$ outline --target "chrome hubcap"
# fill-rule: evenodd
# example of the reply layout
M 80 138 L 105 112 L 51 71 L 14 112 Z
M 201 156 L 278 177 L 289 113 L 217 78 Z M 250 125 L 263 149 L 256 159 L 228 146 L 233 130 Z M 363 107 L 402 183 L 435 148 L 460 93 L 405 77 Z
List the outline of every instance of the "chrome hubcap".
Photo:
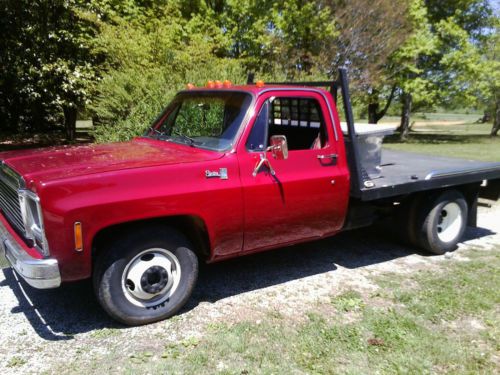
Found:
M 166 249 L 156 248 L 143 251 L 133 258 L 126 266 L 122 276 L 122 288 L 127 299 L 132 303 L 138 306 L 145 307 L 153 307 L 163 303 L 171 297 L 178 287 L 180 281 L 181 273 L 180 263 L 175 255 Z
M 462 227 L 462 220 L 461 209 L 459 205 L 454 202 L 450 202 L 443 207 L 440 213 L 437 226 L 437 234 L 439 239 L 444 242 L 450 242 L 456 239 Z

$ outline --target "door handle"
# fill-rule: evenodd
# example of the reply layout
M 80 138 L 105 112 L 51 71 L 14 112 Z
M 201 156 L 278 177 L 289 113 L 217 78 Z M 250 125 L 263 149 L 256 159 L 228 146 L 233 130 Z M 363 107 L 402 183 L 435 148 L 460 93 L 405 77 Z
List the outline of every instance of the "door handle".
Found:
M 317 158 L 320 159 L 332 159 L 337 160 L 338 156 L 337 154 L 329 154 L 325 155 L 317 155 Z

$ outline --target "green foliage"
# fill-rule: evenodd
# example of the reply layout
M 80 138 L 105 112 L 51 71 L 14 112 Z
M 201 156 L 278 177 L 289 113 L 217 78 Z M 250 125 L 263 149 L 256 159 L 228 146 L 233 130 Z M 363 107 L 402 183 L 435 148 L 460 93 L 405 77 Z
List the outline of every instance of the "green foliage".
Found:
M 386 114 L 387 107 L 380 111 L 379 102 L 390 101 L 402 93 L 411 93 L 414 107 L 439 105 L 454 106 L 467 104 L 495 108 L 499 98 L 498 22 L 487 0 L 440 1 L 436 0 L 317 0 L 304 2 L 300 0 L 229 0 L 225 1 L 183 0 L 54 0 L 46 1 L 6 0 L 0 10 L 0 30 L 4 36 L 0 41 L 0 126 L 14 130 L 41 130 L 49 125 L 74 125 L 76 111 L 91 113 L 96 125 L 95 136 L 98 141 L 124 140 L 141 133 L 177 91 L 189 81 L 201 85 L 209 79 L 229 79 L 235 82 L 244 82 L 247 71 L 254 71 L 262 78 L 299 80 L 332 78 L 338 66 L 348 66 L 353 83 L 356 104 L 370 106 L 369 113 Z
M 254 0 L 230 0 L 226 2 L 219 26 L 227 31 L 226 36 L 230 42 L 228 53 L 231 57 L 241 59 L 247 69 L 264 73 L 274 73 L 279 72 L 290 77 L 319 67 L 321 55 L 325 53 L 338 35 L 335 20 L 330 7 L 326 6 L 320 1 L 312 1 L 306 2 L 298 0 L 289 1 L 273 0 L 258 1 Z
M 413 0 L 410 5 L 409 14 L 411 20 L 413 31 L 402 46 L 392 54 L 390 61 L 390 73 L 398 86 L 402 91 L 411 93 L 416 106 L 432 105 L 436 98 L 435 88 L 429 81 L 425 75 L 426 72 L 420 63 L 424 58 L 437 52 L 437 39 L 431 30 L 431 25 L 429 21 L 426 7 L 423 0 Z
M 29 128 L 43 128 L 52 123 L 60 123 L 63 109 L 81 107 L 87 104 L 92 95 L 92 87 L 97 77 L 95 67 L 99 60 L 99 56 L 92 53 L 90 44 L 96 30 L 94 24 L 82 15 L 82 3 L 78 0 L 56 0 L 48 2 L 34 1 L 9 1 L 0 8 L 1 29 L 0 50 L 0 61 L 2 73 L 0 81 L 0 110 L 1 126 L 18 130 Z
M 210 78 L 228 79 L 238 82 L 244 79 L 243 69 L 238 61 L 217 56 L 215 52 L 224 42 L 222 34 L 211 18 L 204 19 L 201 15 L 194 16 L 187 20 L 183 19 L 179 6 L 171 4 L 155 19 L 150 20 L 148 11 L 131 21 L 115 16 L 112 23 L 102 23 L 100 34 L 95 46 L 96 50 L 106 52 L 108 67 L 97 87 L 98 94 L 91 107 L 98 124 L 94 134 L 97 141 L 116 141 L 125 140 L 142 133 L 172 98 L 176 91 L 183 88 L 189 82 L 202 85 Z
M 491 60 L 484 54 L 483 47 L 494 35 L 488 28 L 496 18 L 492 16 L 491 6 L 487 0 L 470 0 L 450 1 L 432 0 L 426 1 L 427 11 L 427 16 L 433 37 L 434 49 L 426 52 L 418 63 L 420 70 L 419 77 L 423 78 L 431 89 L 435 104 L 440 104 L 449 108 L 454 106 L 463 107 L 465 102 L 470 106 L 477 106 L 486 93 L 485 88 L 493 77 L 494 67 Z
M 13 368 L 22 366 L 26 364 L 27 362 L 27 360 L 23 358 L 18 356 L 14 356 L 8 361 L 6 367 L 9 368 Z
M 393 83 L 402 97 L 410 98 L 410 103 L 413 109 L 430 108 L 441 105 L 449 108 L 466 106 L 470 107 L 479 106 L 491 98 L 498 69 L 498 64 L 485 51 L 483 47 L 495 38 L 496 33 L 492 32 L 492 27 L 499 19 L 493 16 L 489 2 L 485 0 L 436 1 L 411 0 L 408 15 L 412 25 L 412 31 L 406 40 L 391 56 L 385 68 L 383 83 L 376 88 L 374 101 L 380 100 L 379 93 L 387 92 L 387 85 Z M 405 107 L 406 112 L 410 109 Z
M 332 299 L 332 303 L 338 310 L 343 312 L 356 311 L 361 310 L 365 305 L 361 296 L 358 292 L 351 290 L 344 293 L 343 294 Z

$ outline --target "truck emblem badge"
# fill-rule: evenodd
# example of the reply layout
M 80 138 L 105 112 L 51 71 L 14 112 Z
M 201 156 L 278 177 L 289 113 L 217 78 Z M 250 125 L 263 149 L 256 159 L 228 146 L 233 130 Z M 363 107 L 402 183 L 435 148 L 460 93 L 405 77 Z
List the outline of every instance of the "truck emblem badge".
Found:
M 206 178 L 221 178 L 219 179 L 227 180 L 228 178 L 227 168 L 220 168 L 219 171 L 214 171 L 206 170 L 205 173 Z

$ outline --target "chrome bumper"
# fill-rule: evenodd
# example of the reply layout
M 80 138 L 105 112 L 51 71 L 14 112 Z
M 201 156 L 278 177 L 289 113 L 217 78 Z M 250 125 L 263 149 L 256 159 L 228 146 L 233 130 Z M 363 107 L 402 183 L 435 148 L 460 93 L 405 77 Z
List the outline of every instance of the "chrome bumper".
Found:
M 46 289 L 59 287 L 61 283 L 61 279 L 57 260 L 53 259 L 37 259 L 30 256 L 15 240 L 0 220 L 0 256 L 4 256 L 13 269 L 31 286 L 40 289 Z

